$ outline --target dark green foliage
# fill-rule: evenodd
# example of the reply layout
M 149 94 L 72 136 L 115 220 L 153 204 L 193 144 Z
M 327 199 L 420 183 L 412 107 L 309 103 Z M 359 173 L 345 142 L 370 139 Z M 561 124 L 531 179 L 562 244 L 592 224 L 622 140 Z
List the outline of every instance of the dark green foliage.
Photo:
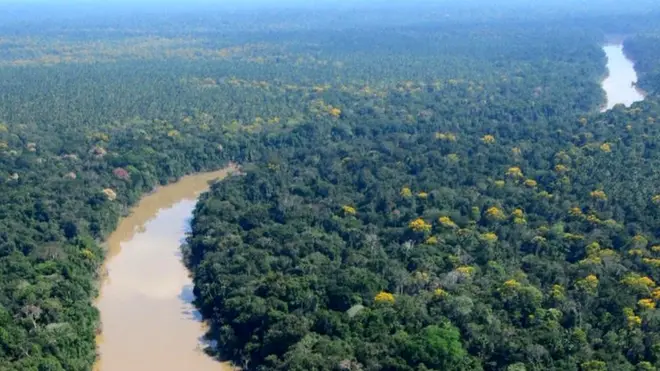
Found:
M 29 27 L 8 13 L 0 14 L 0 309 L 0 370 L 89 370 L 94 362 L 98 314 L 93 304 L 104 253 L 101 243 L 142 194 L 188 173 L 219 168 L 231 161 L 242 162 L 246 174 L 217 185 L 198 207 L 185 257 L 194 274 L 199 305 L 223 354 L 249 370 L 401 370 L 644 369 L 658 365 L 660 324 L 652 311 L 640 312 L 636 301 L 651 294 L 649 288 L 625 289 L 620 282 L 630 271 L 659 280 L 657 268 L 646 262 L 658 237 L 657 206 L 658 131 L 653 124 L 659 110 L 655 96 L 632 108 L 594 114 L 604 97 L 598 82 L 604 72 L 603 25 L 627 33 L 633 19 L 646 36 L 630 39 L 625 49 L 639 62 L 642 86 L 654 95 L 657 40 L 652 37 L 654 14 L 610 16 L 607 11 L 576 21 L 544 7 L 528 15 L 482 9 L 472 15 L 463 8 L 409 7 L 360 12 L 350 10 L 241 12 L 98 18 L 41 20 Z M 536 189 L 511 180 L 497 187 L 511 166 L 519 166 Z M 617 254 L 589 262 L 588 246 L 594 241 Z M 427 234 L 410 230 L 409 222 L 421 217 L 432 225 Z M 629 254 L 638 233 L 648 239 L 641 256 Z M 623 308 L 633 308 L 642 325 L 630 327 Z M 488 208 L 497 207 L 507 214 L 505 220 L 491 220 Z M 591 292 L 585 276 L 596 274 L 599 287 Z M 608 200 L 593 200 L 589 192 L 604 189 Z M 525 223 L 515 224 L 512 212 L 523 209 Z M 450 217 L 456 227 L 441 226 L 439 217 Z M 374 300 L 380 292 L 391 293 L 395 300 Z M 580 207 L 585 217 L 568 215 L 571 207 Z M 552 294 L 554 284 L 563 287 L 563 298 Z M 456 141 L 437 139 L 437 135 L 456 134 Z M 488 242 L 485 233 L 494 232 L 499 240 Z M 484 135 L 494 135 L 495 143 L 483 143 Z M 411 197 L 401 197 L 403 187 L 412 189 Z M 555 165 L 566 165 L 568 173 L 556 172 Z M 604 142 L 611 144 L 610 153 L 599 150 Z
M 655 259 L 657 235 L 656 205 L 653 199 L 660 156 L 641 149 L 655 146 L 660 134 L 647 119 L 660 109 L 653 99 L 632 108 L 587 116 L 586 128 L 575 117 L 528 128 L 534 139 L 519 138 L 504 125 L 489 127 L 498 144 L 483 145 L 480 134 L 469 133 L 470 126 L 457 129 L 456 143 L 436 139 L 433 130 L 449 131 L 449 123 L 418 123 L 413 134 L 408 125 L 382 125 L 358 135 L 359 121 L 345 123 L 349 137 L 334 136 L 335 125 L 303 125 L 284 135 L 288 138 L 306 137 L 297 148 L 280 147 L 277 167 L 269 160 L 247 169 L 247 175 L 216 185 L 197 207 L 187 255 L 194 272 L 199 309 L 213 324 L 211 336 L 219 341 L 223 355 L 257 369 L 317 368 L 334 370 L 342 362 L 359 364 L 366 369 L 406 369 L 420 366 L 433 369 L 500 369 L 519 364 L 546 369 L 577 369 L 578 365 L 596 360 L 617 369 L 628 369 L 642 361 L 654 361 L 653 347 L 658 329 L 653 312 L 640 309 L 636 301 L 650 295 L 653 288 L 632 289 L 625 281 L 631 272 L 657 280 L 651 261 L 636 257 L 636 247 L 649 259 Z M 522 180 L 507 179 L 501 187 L 494 184 L 514 165 L 522 167 L 526 178 L 539 180 L 535 189 L 525 185 Z M 420 216 L 434 226 L 427 235 L 411 232 L 407 224 Z M 339 358 L 314 345 L 320 340 L 344 342 Z M 381 290 L 395 294 L 395 303 L 379 303 L 373 299 Z M 490 207 L 502 209 L 506 218 L 497 222 L 486 217 Z M 623 308 L 632 308 L 643 326 L 631 325 Z M 439 216 L 450 216 L 458 227 L 448 228 L 438 223 Z M 606 190 L 607 200 L 599 201 L 590 196 L 594 189 Z M 315 357 L 340 361 L 319 366 L 310 363 Z M 603 141 L 616 136 L 609 153 L 600 148 Z M 515 222 L 514 209 L 524 210 L 524 224 Z M 354 217 L 341 210 L 344 205 L 352 205 L 357 211 Z M 598 278 L 593 290 L 585 283 L 590 274 Z M 404 186 L 413 189 L 410 199 L 399 195 Z M 500 239 L 491 243 L 483 236 L 494 232 Z M 514 146 L 523 147 L 524 155 L 511 153 Z M 457 153 L 457 161 L 446 160 L 447 153 Z M 442 353 L 468 356 L 433 358 Z M 557 164 L 571 169 L 564 173 L 556 171 Z M 451 325 L 460 330 L 460 338 L 454 337 Z M 301 346 L 311 358 L 300 357 Z M 573 215 L 571 208 L 578 207 L 581 215 Z M 414 195 L 424 190 L 427 199 Z M 438 242 L 426 242 L 432 234 Z M 623 341 L 635 347 L 615 345 Z M 640 242 L 639 234 L 651 241 Z
M 624 44 L 626 52 L 635 62 L 635 69 L 639 72 L 640 83 L 637 85 L 646 92 L 653 95 L 657 95 L 660 90 L 660 67 L 657 62 L 660 58 L 660 36 L 656 33 L 651 34 L 645 34 L 627 39 Z
M 486 83 L 483 90 L 492 96 L 487 106 L 473 106 L 478 100 L 453 101 L 470 90 L 447 95 L 429 91 L 416 95 L 396 95 L 386 100 L 387 111 L 353 109 L 357 104 L 339 96 L 336 104 L 345 111 L 339 123 L 321 122 L 301 125 L 284 134 L 267 133 L 262 157 L 246 168 L 246 175 L 216 185 L 197 208 L 186 254 L 195 279 L 198 306 L 212 324 L 211 337 L 219 341 L 220 354 L 250 369 L 367 369 L 371 370 L 538 369 L 574 370 L 601 367 L 625 371 L 657 363 L 654 352 L 658 328 L 654 312 L 639 307 L 638 300 L 651 296 L 652 286 L 633 289 L 627 280 L 633 272 L 657 281 L 653 245 L 657 243 L 656 194 L 660 156 L 652 150 L 660 135 L 653 121 L 660 109 L 654 97 L 629 109 L 619 107 L 604 114 L 592 113 L 602 96 L 596 83 L 603 70 L 566 67 L 545 69 L 540 66 L 563 64 L 540 52 L 530 56 L 504 46 L 510 68 L 529 57 L 531 77 L 523 73 L 520 89 L 500 90 Z M 547 86 L 570 80 L 572 87 L 584 86 L 582 108 L 573 96 L 532 94 L 539 102 L 522 93 L 533 79 L 543 80 Z M 414 107 L 423 107 L 412 125 L 389 113 Z M 582 51 L 581 67 L 601 58 L 587 57 L 595 40 L 587 38 L 574 49 Z M 419 217 L 432 225 L 429 233 L 413 233 L 408 224 Z M 380 302 L 375 298 L 382 291 L 394 294 L 394 302 Z M 521 167 L 523 179 L 507 177 L 508 168 Z M 501 221 L 487 216 L 492 206 L 505 213 Z M 448 228 L 438 221 L 448 215 L 457 226 Z M 576 39 L 558 44 L 563 56 Z M 494 135 L 495 143 L 483 143 L 483 135 Z M 605 190 L 606 199 L 598 200 L 596 190 Z M 411 197 L 401 196 L 404 186 L 411 189 Z M 499 240 L 489 242 L 487 233 L 494 233 Z M 453 141 L 435 133 L 456 135 Z M 342 208 L 348 205 L 356 210 L 355 215 Z M 516 208 L 521 210 L 520 223 L 515 218 Z M 569 86 L 558 90 L 570 95 Z M 568 75 L 560 79 L 557 70 Z

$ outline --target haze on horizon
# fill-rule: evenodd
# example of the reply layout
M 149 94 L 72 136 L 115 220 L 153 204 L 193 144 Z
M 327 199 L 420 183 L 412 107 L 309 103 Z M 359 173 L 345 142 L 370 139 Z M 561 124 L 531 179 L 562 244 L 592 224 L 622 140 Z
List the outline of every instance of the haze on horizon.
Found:
M 504 12 L 525 10 L 532 13 L 550 10 L 569 14 L 622 12 L 624 13 L 660 11 L 660 3 L 654 0 L 637 0 L 632 2 L 619 0 L 551 0 L 540 2 L 525 0 L 500 0 L 496 1 L 480 0 L 413 0 L 409 1 L 397 0 L 320 0 L 312 2 L 303 0 L 192 0 L 188 1 L 178 0 L 104 0 L 0 0 L 0 8 L 4 6 L 5 15 L 17 12 L 28 14 L 38 14 L 55 10 L 64 13 L 69 12 L 69 17 L 77 12 L 105 12 L 109 10 L 122 11 L 191 11 L 205 9 L 248 9 L 252 10 L 265 9 L 321 9 L 330 7 L 343 9 L 360 8 L 407 8 L 443 10 L 447 12 L 490 9 Z

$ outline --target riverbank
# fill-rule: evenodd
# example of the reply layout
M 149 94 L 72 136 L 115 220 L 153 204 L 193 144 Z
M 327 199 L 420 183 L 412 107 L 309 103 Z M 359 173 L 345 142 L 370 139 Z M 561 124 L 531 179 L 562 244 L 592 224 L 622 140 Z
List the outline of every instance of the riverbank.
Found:
M 230 370 L 229 365 L 219 363 L 203 352 L 201 340 L 205 330 L 200 318 L 192 303 L 192 284 L 187 270 L 181 261 L 179 249 L 198 196 L 208 188 L 211 181 L 224 178 L 237 169 L 234 165 L 218 171 L 187 176 L 177 182 L 157 189 L 143 198 L 127 217 L 121 220 L 117 228 L 107 239 L 107 257 L 104 268 L 106 272 L 97 304 L 101 316 L 102 332 L 96 340 L 100 357 L 95 367 L 95 371 L 108 371 L 136 369 L 145 370 Z

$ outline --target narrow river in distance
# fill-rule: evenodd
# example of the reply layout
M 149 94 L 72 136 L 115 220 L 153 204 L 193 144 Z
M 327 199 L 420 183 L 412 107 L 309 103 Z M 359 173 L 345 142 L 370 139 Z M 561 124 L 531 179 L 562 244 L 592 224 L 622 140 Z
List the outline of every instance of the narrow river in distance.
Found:
M 607 63 L 608 75 L 602 83 L 602 87 L 606 93 L 607 101 L 603 111 L 611 109 L 615 104 L 624 104 L 627 108 L 633 103 L 644 99 L 644 94 L 633 85 L 637 82 L 637 75 L 634 69 L 634 63 L 625 56 L 622 43 L 614 45 L 610 44 L 602 47 L 607 56 Z
M 107 275 L 102 282 L 101 294 L 96 303 L 101 315 L 102 332 L 97 341 L 100 358 L 95 367 L 95 371 L 218 371 L 231 370 L 229 365 L 218 362 L 204 353 L 202 339 L 204 328 L 199 315 L 191 302 L 194 298 L 188 271 L 181 261 L 180 248 L 199 194 L 209 188 L 209 181 L 225 178 L 230 168 L 220 171 L 183 177 L 179 182 L 160 188 L 143 198 L 128 217 L 123 219 L 116 230 L 107 240 L 108 254 L 105 267 Z

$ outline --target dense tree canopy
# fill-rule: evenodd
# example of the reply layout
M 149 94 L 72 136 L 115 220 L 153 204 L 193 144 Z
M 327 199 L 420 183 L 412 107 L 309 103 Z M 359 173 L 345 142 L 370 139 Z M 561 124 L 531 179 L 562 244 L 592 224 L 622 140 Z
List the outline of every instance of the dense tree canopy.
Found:
M 318 370 L 473 370 L 477 369 L 644 370 L 660 365 L 656 305 L 660 267 L 658 164 L 657 52 L 660 48 L 653 14 L 608 14 L 566 16 L 543 8 L 527 16 L 482 10 L 471 16 L 462 9 L 386 8 L 359 15 L 346 10 L 194 13 L 96 17 L 30 22 L 0 14 L 0 284 L 0 370 L 89 370 L 96 357 L 94 339 L 100 325 L 93 304 L 104 254 L 102 242 L 142 194 L 188 173 L 220 168 L 230 161 L 242 163 L 245 175 L 217 184 L 197 207 L 185 255 L 195 281 L 200 311 L 211 323 L 210 337 L 218 341 L 221 354 L 247 369 Z M 629 34 L 625 50 L 637 63 L 641 86 L 650 94 L 645 102 L 598 114 L 604 95 L 598 83 L 605 73 L 605 57 L 600 47 L 608 33 Z

